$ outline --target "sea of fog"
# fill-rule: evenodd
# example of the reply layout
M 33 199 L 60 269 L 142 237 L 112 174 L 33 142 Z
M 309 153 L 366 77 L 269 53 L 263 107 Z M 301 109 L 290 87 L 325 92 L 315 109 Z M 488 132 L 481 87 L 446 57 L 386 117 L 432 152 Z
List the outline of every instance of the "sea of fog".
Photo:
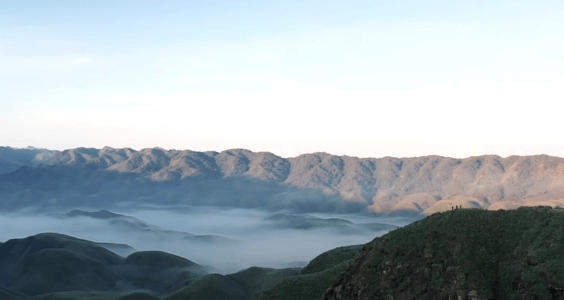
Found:
M 30 211 L 17 213 L 0 214 L 0 242 L 15 238 L 22 238 L 39 233 L 50 232 L 60 233 L 97 242 L 128 244 L 138 251 L 149 250 L 160 250 L 182 256 L 201 265 L 211 266 L 218 273 L 232 273 L 253 266 L 280 268 L 285 267 L 301 267 L 316 256 L 327 250 L 342 246 L 366 243 L 388 231 L 364 231 L 353 234 L 346 234 L 323 228 L 306 230 L 272 228 L 264 219 L 274 214 L 256 209 L 221 209 L 209 207 L 145 207 L 137 208 L 112 209 L 113 212 L 133 217 L 164 230 L 179 231 L 197 235 L 218 235 L 236 240 L 239 242 L 223 244 L 194 243 L 125 231 L 110 225 L 107 221 L 86 217 L 60 219 L 53 214 L 64 214 L 71 210 L 43 213 Z M 409 217 L 378 217 L 356 214 L 341 215 L 307 214 L 321 218 L 340 218 L 348 220 L 356 224 L 377 222 L 403 226 L 417 220 Z

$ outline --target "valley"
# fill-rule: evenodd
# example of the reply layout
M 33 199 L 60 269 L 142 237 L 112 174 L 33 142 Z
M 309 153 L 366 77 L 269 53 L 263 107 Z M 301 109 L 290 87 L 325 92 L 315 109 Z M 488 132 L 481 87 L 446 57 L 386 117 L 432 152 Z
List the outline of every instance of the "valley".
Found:
M 0 294 L 3 299 L 160 299 L 345 299 L 393 297 L 397 299 L 458 297 L 462 299 L 492 299 L 518 294 L 557 300 L 562 290 L 556 258 L 561 236 L 555 231 L 564 215 L 559 207 L 564 196 L 564 159 L 549 156 L 507 157 L 486 156 L 457 159 L 437 157 L 367 159 L 316 153 L 285 159 L 266 152 L 255 153 L 241 149 L 213 152 L 176 151 L 157 148 L 140 150 L 104 148 L 100 149 L 80 148 L 62 151 L 4 148 L 0 179 Z M 501 283 L 492 285 L 480 278 Z M 366 269 L 366 264 L 378 267 Z

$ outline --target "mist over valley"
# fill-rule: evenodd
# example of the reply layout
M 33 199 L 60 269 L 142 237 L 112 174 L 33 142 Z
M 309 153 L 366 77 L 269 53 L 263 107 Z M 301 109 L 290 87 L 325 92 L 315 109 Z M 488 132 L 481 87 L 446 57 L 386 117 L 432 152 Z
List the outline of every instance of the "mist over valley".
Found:
M 141 150 L 104 148 L 81 148 L 59 151 L 32 148 L 22 149 L 2 147 L 0 153 L 0 266 L 6 273 L 0 277 L 0 295 L 15 300 L 36 296 L 40 299 L 87 299 L 86 292 L 103 299 L 219 299 L 318 299 L 324 294 L 327 299 L 344 293 L 339 284 L 369 255 L 370 243 L 402 235 L 406 228 L 420 228 L 422 218 L 446 214 L 455 218 L 472 216 L 459 211 L 494 211 L 523 206 L 545 205 L 546 209 L 564 204 L 564 159 L 544 155 L 520 157 L 483 156 L 458 159 L 436 156 L 405 158 L 362 158 L 316 153 L 290 158 L 282 158 L 267 152 L 257 153 L 242 149 L 202 152 L 154 148 Z M 421 291 L 381 289 L 374 294 L 415 293 Z M 404 250 L 392 250 L 394 259 L 401 259 Z M 445 294 L 454 294 L 460 286 L 454 283 Z M 490 228 L 478 227 L 486 233 Z M 59 275 L 47 278 L 53 272 Z
M 341 215 L 340 220 L 348 225 L 316 224 L 310 220 L 319 221 L 335 220 L 335 216 L 331 215 L 331 219 L 307 215 L 271 214 L 267 212 L 254 209 L 221 209 L 206 207 L 191 207 L 183 211 L 160 209 L 129 211 L 127 215 L 104 211 L 89 212 L 82 210 L 75 210 L 62 214 L 47 213 L 43 214 L 13 213 L 0 215 L 0 226 L 4 229 L 0 234 L 0 241 L 25 237 L 44 232 L 56 232 L 100 243 L 111 243 L 102 246 L 125 257 L 135 251 L 160 250 L 182 256 L 204 265 L 213 266 L 216 272 L 225 273 L 234 272 L 251 266 L 272 267 L 303 267 L 307 262 L 320 253 L 341 246 L 364 243 L 398 226 L 402 226 L 416 219 L 413 218 L 373 218 L 355 215 L 348 216 L 352 221 L 347 220 L 347 215 Z M 283 222 L 274 222 L 269 218 L 281 216 L 299 219 L 295 224 Z

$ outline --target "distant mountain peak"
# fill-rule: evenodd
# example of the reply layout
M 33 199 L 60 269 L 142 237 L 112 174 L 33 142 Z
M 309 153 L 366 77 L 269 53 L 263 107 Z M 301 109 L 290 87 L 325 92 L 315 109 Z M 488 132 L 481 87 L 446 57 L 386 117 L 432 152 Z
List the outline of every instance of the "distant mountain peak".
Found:
M 64 215 L 70 217 L 84 216 L 89 217 L 100 219 L 109 219 L 113 218 L 126 217 L 125 215 L 117 214 L 107 210 L 102 210 L 90 212 L 82 210 L 76 209 L 75 209 Z

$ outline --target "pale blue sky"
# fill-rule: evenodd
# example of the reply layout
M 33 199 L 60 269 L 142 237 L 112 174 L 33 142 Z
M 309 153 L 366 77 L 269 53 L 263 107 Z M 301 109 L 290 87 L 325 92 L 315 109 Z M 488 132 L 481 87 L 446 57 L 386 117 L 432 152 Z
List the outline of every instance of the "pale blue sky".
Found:
M 561 104 L 564 99 L 564 1 L 552 1 L 50 1 L 0 0 L 0 145 L 24 147 L 29 145 L 54 149 L 107 146 L 140 148 L 158 146 L 168 149 L 217 150 L 245 148 L 255 151 L 271 151 L 283 156 L 319 151 L 360 156 L 409 156 L 435 154 L 461 157 L 484 154 L 545 154 L 564 156 L 564 139 Z

